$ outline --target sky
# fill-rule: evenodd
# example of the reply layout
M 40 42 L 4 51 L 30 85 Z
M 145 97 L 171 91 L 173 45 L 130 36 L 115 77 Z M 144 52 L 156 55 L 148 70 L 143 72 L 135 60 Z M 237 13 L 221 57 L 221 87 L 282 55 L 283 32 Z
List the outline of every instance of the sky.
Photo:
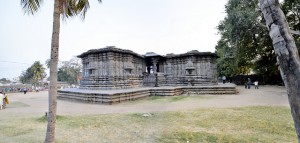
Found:
M 220 37 L 216 28 L 220 21 L 224 19 L 225 15 L 224 9 L 228 0 L 188 0 L 184 1 L 180 0 L 104 0 L 100 3 L 96 0 L 90 0 L 91 6 L 86 15 L 84 21 L 79 17 L 71 18 L 61 22 L 60 39 L 59 60 L 64 61 L 68 61 L 72 58 L 91 49 L 97 49 L 109 46 L 115 46 L 119 48 L 131 50 L 142 55 L 148 52 L 154 52 L 163 55 L 170 53 L 178 54 L 187 52 L 193 50 L 197 50 L 201 52 L 215 52 L 215 47 Z M 50 58 L 53 12 L 53 0 L 45 0 L 40 9 L 34 16 L 25 14 L 21 7 L 20 0 L 0 0 L 0 7 L 1 10 L 0 15 L 1 20 L 0 25 L 0 48 L 1 52 L 0 61 L 0 78 L 7 78 L 11 79 L 16 78 L 36 61 L 40 61 L 44 65 L 46 60 Z

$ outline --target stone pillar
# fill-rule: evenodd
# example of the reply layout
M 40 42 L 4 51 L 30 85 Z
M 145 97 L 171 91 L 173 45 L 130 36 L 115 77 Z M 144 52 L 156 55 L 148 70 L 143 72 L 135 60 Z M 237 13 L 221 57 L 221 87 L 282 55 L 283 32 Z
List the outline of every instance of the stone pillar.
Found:
M 108 72 L 108 76 L 113 76 L 113 54 L 111 53 L 107 53 L 107 60 L 108 58 L 107 66 Z
M 212 77 L 212 80 L 213 84 L 217 84 L 217 69 L 216 58 L 212 58 L 212 65 L 211 63 L 212 67 L 211 66 L 212 70 L 212 75 L 213 73 Z
M 155 87 L 158 87 L 158 83 L 157 72 L 157 66 L 158 58 L 152 58 L 153 68 L 153 72 L 155 76 Z
M 114 57 L 113 53 L 109 52 L 108 54 L 107 52 L 107 57 L 108 61 L 107 62 L 107 75 L 108 83 L 107 81 L 106 85 L 107 83 L 106 88 L 111 89 L 113 88 L 113 79 L 114 75 L 113 62 L 114 58 L 113 55 Z
M 153 68 L 153 73 L 156 74 L 157 72 L 157 68 L 158 58 L 152 58 Z

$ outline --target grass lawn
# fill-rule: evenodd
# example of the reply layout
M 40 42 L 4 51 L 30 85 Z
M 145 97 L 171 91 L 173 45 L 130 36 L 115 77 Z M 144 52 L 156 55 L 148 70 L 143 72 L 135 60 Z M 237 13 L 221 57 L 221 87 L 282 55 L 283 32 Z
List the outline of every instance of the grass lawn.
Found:
M 222 108 L 216 108 L 166 112 L 156 112 L 149 114 L 151 116 L 144 116 L 140 113 L 132 114 L 115 114 L 95 115 L 73 116 L 58 116 L 56 131 L 56 139 L 58 143 L 72 142 L 73 143 L 81 142 L 96 143 L 100 142 L 115 143 L 152 142 L 177 143 L 190 143 L 199 142 L 203 143 L 208 142 L 233 143 L 237 142 L 242 143 L 253 142 L 274 143 L 297 142 L 297 139 L 289 108 L 285 107 L 260 107 Z M 43 142 L 45 135 L 47 121 L 44 117 L 38 116 L 21 117 L 16 115 L 15 117 L 7 116 L 0 118 L 0 142 L 9 143 L 30 143 Z

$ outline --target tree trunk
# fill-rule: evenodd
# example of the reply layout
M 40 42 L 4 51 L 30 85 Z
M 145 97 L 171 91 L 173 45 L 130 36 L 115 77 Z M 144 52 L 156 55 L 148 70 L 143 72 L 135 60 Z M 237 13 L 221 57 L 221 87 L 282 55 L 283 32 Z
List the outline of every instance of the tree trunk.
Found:
M 47 130 L 46 134 L 45 143 L 54 143 L 55 141 L 55 126 L 56 122 L 57 102 L 57 70 L 59 46 L 59 42 L 60 22 L 60 11 L 59 0 L 55 0 L 54 3 L 53 23 L 52 43 L 51 44 L 51 52 L 50 71 L 50 86 L 48 94 L 49 98 L 49 102 L 48 121 Z
M 269 30 L 269 34 L 273 42 L 273 46 L 277 57 L 277 61 L 279 64 L 281 75 L 286 87 L 289 101 L 291 109 L 291 113 L 293 118 L 296 131 L 299 143 L 300 143 L 300 61 L 297 48 L 296 46 L 284 14 L 280 8 L 278 0 L 260 0 L 260 7 L 263 13 L 264 17 L 266 21 L 266 24 Z

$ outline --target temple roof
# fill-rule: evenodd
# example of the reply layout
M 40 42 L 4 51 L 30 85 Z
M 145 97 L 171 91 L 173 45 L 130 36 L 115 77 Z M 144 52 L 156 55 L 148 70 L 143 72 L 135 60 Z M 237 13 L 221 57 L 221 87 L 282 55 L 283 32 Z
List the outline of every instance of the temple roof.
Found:
M 145 57 L 141 55 L 134 52 L 130 50 L 117 48 L 114 46 L 106 46 L 106 47 L 98 49 L 94 49 L 88 50 L 88 51 L 81 54 L 76 57 L 82 58 L 88 56 L 86 55 L 101 53 L 112 52 L 116 52 L 120 53 L 129 54 L 139 57 L 143 58 Z
M 148 52 L 143 56 L 147 57 L 160 56 L 162 56 L 154 52 Z
M 193 50 L 186 53 L 182 54 L 176 54 L 170 53 L 172 54 L 168 54 L 164 57 L 169 58 L 175 58 L 179 57 L 194 56 L 207 56 L 212 57 L 216 57 L 218 56 L 214 53 L 210 52 L 200 52 L 197 50 Z
M 148 52 L 144 55 L 141 55 L 134 52 L 130 50 L 117 48 L 114 46 L 106 46 L 106 47 L 98 49 L 92 49 L 77 56 L 77 57 L 82 58 L 87 56 L 91 54 L 103 53 L 110 52 L 116 52 L 120 53 L 129 54 L 142 58 L 149 57 L 149 58 L 151 57 L 174 58 L 190 56 L 203 56 L 216 57 L 218 56 L 214 53 L 208 52 L 200 52 L 196 50 L 193 50 L 186 53 L 180 54 L 173 54 L 173 53 L 165 55 L 160 55 L 154 52 Z

